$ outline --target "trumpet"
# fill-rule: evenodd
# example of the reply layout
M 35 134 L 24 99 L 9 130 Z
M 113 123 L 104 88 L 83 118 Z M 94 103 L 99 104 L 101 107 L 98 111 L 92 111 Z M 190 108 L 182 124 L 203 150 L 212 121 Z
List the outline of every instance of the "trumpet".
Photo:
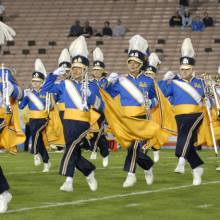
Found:
M 205 97 L 205 104 L 209 120 L 210 129 L 211 133 L 212 141 L 213 141 L 214 149 L 216 156 L 218 155 L 218 150 L 215 136 L 214 131 L 213 121 L 211 113 L 209 106 L 209 99 L 213 99 L 213 97 L 215 102 L 215 95 L 217 95 L 216 92 L 215 88 L 213 84 L 213 81 L 210 75 L 206 73 L 203 74 L 204 84 L 202 83 L 203 88 Z
M 2 88 L 3 92 L 2 90 L 3 101 L 3 105 L 4 105 L 6 109 L 6 113 L 9 114 L 11 113 L 10 99 L 9 94 L 9 87 L 8 74 L 8 70 L 5 70 L 4 65 L 3 63 L 2 66 L 2 80 L 3 90 Z
M 89 86 L 88 75 L 88 70 L 87 68 L 83 71 L 82 78 L 82 85 L 81 89 L 82 93 L 82 97 L 83 111 L 86 111 L 84 112 L 88 111 L 89 107 L 88 109 L 88 101 L 87 103 L 88 97 Z

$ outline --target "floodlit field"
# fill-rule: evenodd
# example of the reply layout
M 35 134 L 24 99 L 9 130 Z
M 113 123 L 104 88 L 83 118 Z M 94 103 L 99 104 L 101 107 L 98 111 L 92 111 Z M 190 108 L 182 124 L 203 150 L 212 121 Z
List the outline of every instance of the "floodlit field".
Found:
M 39 219 L 44 220 L 55 219 L 75 219 L 79 220 L 84 219 L 88 220 L 93 219 L 99 220 L 138 219 L 161 220 L 159 219 L 174 220 L 182 219 L 191 220 L 208 220 L 220 219 L 220 173 L 215 171 L 215 167 L 220 164 L 220 158 L 215 157 L 213 151 L 208 151 L 204 150 L 199 153 L 206 162 L 204 166 L 205 170 L 203 178 L 203 184 L 200 186 L 192 186 L 192 175 L 188 164 L 185 175 L 175 174 L 173 171 L 177 162 L 173 150 L 162 150 L 160 156 L 160 160 L 154 167 L 155 181 L 151 187 L 146 185 L 142 169 L 137 168 L 137 182 L 134 187 L 126 189 L 122 188 L 122 184 L 125 178 L 126 174 L 122 169 L 125 156 L 125 152 L 121 151 L 110 155 L 110 166 L 104 170 L 102 167 L 102 161 L 100 155 L 95 162 L 97 167 L 96 176 L 99 187 L 95 193 L 90 191 L 84 177 L 81 173 L 77 172 L 74 181 L 74 191 L 71 193 L 60 192 L 59 188 L 65 179 L 64 177 L 58 175 L 58 171 L 61 154 L 51 153 L 52 169 L 49 174 L 42 173 L 42 167 L 34 167 L 33 162 L 33 157 L 28 153 L 20 153 L 16 156 L 5 154 L 0 154 L 0 163 L 10 183 L 13 196 L 13 200 L 10 204 L 8 213 L 0 216 L 0 220 L 9 219 L 30 220 Z M 89 152 L 83 153 L 89 158 Z

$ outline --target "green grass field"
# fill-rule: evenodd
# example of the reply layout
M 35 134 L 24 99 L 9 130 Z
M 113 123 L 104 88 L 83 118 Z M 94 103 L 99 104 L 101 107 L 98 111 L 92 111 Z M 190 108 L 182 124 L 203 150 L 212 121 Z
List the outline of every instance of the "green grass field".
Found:
M 159 219 L 174 220 L 182 219 L 193 220 L 209 220 L 220 219 L 220 173 L 215 171 L 216 164 L 220 164 L 220 158 L 215 158 L 213 151 L 201 151 L 200 154 L 205 162 L 204 169 L 203 184 L 200 186 L 192 186 L 192 175 L 188 164 L 184 175 L 176 174 L 173 171 L 177 162 L 173 150 L 162 150 L 160 156 L 160 161 L 154 167 L 155 181 L 152 186 L 147 186 L 145 182 L 143 171 L 141 168 L 137 168 L 137 182 L 134 187 L 126 189 L 122 188 L 122 184 L 127 174 L 122 169 L 123 164 L 126 153 L 122 151 L 110 154 L 110 164 L 108 168 L 102 169 L 102 161 L 99 155 L 95 163 L 97 167 L 96 174 L 99 187 L 95 193 L 90 191 L 84 177 L 81 173 L 77 172 L 74 181 L 74 191 L 71 193 L 60 192 L 59 188 L 65 179 L 64 177 L 58 175 L 59 163 L 61 158 L 61 154 L 50 153 L 52 164 L 52 168 L 50 173 L 42 173 L 42 167 L 34 167 L 33 162 L 33 157 L 28 153 L 20 153 L 16 156 L 5 154 L 0 154 L 0 163 L 9 181 L 13 198 L 9 206 L 9 210 L 7 214 L 0 215 L 0 220 L 9 219 L 15 220 L 54 219 L 75 219 L 79 220 L 84 219 L 88 220 L 93 219 L 103 220 L 130 219 L 134 220 L 138 219 L 161 220 Z M 89 152 L 83 153 L 89 158 Z

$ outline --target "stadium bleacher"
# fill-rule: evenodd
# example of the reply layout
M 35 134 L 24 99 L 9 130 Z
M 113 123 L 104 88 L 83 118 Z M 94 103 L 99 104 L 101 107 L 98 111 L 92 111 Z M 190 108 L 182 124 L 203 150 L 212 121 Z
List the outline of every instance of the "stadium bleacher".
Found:
M 88 44 L 90 53 L 95 47 L 97 41 L 103 41 L 102 49 L 105 56 L 105 60 L 108 72 L 113 72 L 126 73 L 127 69 L 126 62 L 127 55 L 124 50 L 128 47 L 128 41 L 131 36 L 135 34 L 142 34 L 148 41 L 151 51 L 158 51 L 162 57 L 162 63 L 160 67 L 159 73 L 164 74 L 167 70 L 178 71 L 181 41 L 186 37 L 191 37 L 197 56 L 197 62 L 196 71 L 201 72 L 205 71 L 212 72 L 216 72 L 220 62 L 220 45 L 219 41 L 220 33 L 219 24 L 220 18 L 220 4 L 218 0 L 212 0 L 206 1 L 198 0 L 199 5 L 193 13 L 203 14 L 204 9 L 208 10 L 209 15 L 215 18 L 216 22 L 214 27 L 210 27 L 199 33 L 193 32 L 189 29 L 174 28 L 170 28 L 168 24 L 169 19 L 177 7 L 177 0 L 121 0 L 77 0 L 79 1 L 70 0 L 11 0 L 3 1 L 6 8 L 6 23 L 13 27 L 17 33 L 14 44 L 3 46 L 0 51 L 1 57 L 1 61 L 12 68 L 16 69 L 18 81 L 23 85 L 29 84 L 34 64 L 34 60 L 38 57 L 42 59 L 48 72 L 54 70 L 57 66 L 57 60 L 60 53 L 63 48 L 68 46 L 74 38 L 67 37 L 71 25 L 78 19 L 83 23 L 87 18 L 90 22 L 91 26 L 99 30 L 102 28 L 105 20 L 109 20 L 112 27 L 116 24 L 117 19 L 120 18 L 125 26 L 130 30 L 124 38 L 92 37 L 88 39 Z

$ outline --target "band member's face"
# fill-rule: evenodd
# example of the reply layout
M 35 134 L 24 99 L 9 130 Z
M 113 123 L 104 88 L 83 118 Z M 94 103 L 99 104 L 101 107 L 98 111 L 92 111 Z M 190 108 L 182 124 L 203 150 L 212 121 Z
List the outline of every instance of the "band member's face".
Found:
M 71 77 L 76 80 L 81 80 L 83 71 L 83 68 L 81 67 L 72 67 L 71 70 Z
M 128 62 L 128 68 L 131 74 L 135 76 L 137 76 L 139 74 L 141 65 L 139 62 L 132 60 Z
M 192 77 L 193 72 L 193 68 L 188 68 L 190 69 L 180 69 L 180 73 L 183 79 L 188 80 L 190 80 Z
M 35 89 L 39 90 L 41 88 L 42 84 L 42 82 L 40 81 L 32 80 L 31 84 L 33 89 Z
M 103 71 L 104 70 L 98 69 L 93 69 L 92 72 L 93 77 L 96 79 L 100 79 L 102 77 Z

